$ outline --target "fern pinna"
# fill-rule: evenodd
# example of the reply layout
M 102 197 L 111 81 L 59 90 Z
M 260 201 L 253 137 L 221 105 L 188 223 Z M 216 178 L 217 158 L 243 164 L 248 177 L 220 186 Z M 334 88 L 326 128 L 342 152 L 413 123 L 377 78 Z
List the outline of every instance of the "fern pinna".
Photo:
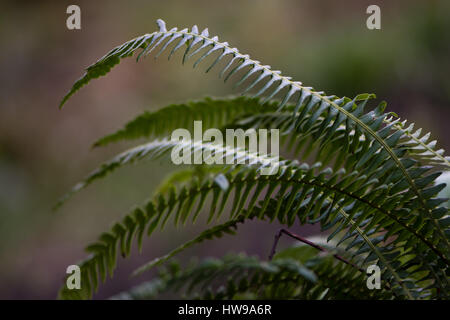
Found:
M 158 20 L 158 31 L 135 38 L 115 48 L 87 69 L 83 77 L 76 82 L 62 101 L 60 107 L 78 90 L 92 80 L 108 73 L 121 59 L 138 53 L 137 60 L 155 51 L 155 58 L 167 51 L 169 59 L 180 49 L 184 49 L 183 64 L 195 56 L 194 68 L 207 57 L 215 55 L 213 63 L 206 68 L 207 72 L 222 64 L 219 74 L 226 81 L 240 74 L 235 87 L 243 86 L 243 95 L 255 91 L 252 97 L 245 96 L 216 99 L 209 98 L 166 107 L 152 113 L 146 112 L 130 122 L 122 129 L 97 141 L 94 146 L 101 146 L 121 140 L 142 138 L 153 139 L 149 143 L 127 150 L 101 166 L 73 188 L 57 205 L 62 204 L 69 196 L 124 165 L 144 159 L 153 159 L 166 156 L 173 148 L 182 147 L 185 152 L 193 153 L 202 150 L 234 157 L 241 164 L 227 165 L 197 165 L 177 171 L 166 181 L 153 198 L 131 212 L 86 248 L 91 255 L 81 262 L 82 288 L 78 290 L 61 289 L 59 296 L 64 299 L 89 299 L 108 274 L 113 275 L 118 250 L 123 257 L 129 256 L 134 240 L 141 251 L 143 235 L 148 236 L 171 220 L 176 226 L 193 222 L 206 210 L 207 222 L 216 224 L 185 244 L 139 268 L 136 274 L 164 264 L 179 252 L 200 242 L 235 233 L 239 225 L 253 218 L 286 225 L 319 223 L 327 235 L 331 252 L 339 249 L 350 263 L 346 264 L 329 256 L 319 256 L 315 249 L 303 246 L 289 249 L 270 262 L 244 256 L 228 256 L 222 259 L 210 259 L 184 269 L 172 267 L 163 270 L 154 281 L 117 296 L 121 298 L 151 298 L 172 288 L 184 288 L 186 297 L 225 298 L 300 298 L 323 299 L 358 298 L 395 299 L 448 299 L 450 287 L 448 278 L 450 222 L 445 200 L 436 196 L 446 185 L 434 183 L 441 172 L 450 168 L 449 159 L 430 137 L 393 113 L 386 112 L 384 101 L 374 107 L 369 106 L 374 94 L 362 94 L 352 99 L 324 94 L 287 77 L 210 35 L 207 29 L 167 29 L 164 21 Z M 292 158 L 276 158 L 212 143 L 171 141 L 167 138 L 174 129 L 185 128 L 192 130 L 193 120 L 203 120 L 203 128 L 280 128 L 282 149 Z M 364 269 L 373 264 L 380 266 L 383 286 L 380 291 L 366 290 Z M 274 175 L 263 175 L 260 170 L 269 164 L 278 170 Z M 300 253 L 309 250 L 307 259 Z

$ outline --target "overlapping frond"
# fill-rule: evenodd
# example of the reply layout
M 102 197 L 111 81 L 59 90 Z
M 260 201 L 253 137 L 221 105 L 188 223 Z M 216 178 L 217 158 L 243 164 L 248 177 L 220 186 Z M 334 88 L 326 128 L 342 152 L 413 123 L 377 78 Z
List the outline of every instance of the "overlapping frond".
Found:
M 245 211 L 244 218 L 252 217 L 261 218 L 268 216 L 290 226 L 297 220 L 302 224 L 319 222 L 326 229 L 333 229 L 330 239 L 340 235 L 339 231 L 348 229 L 341 241 L 352 239 L 348 249 L 356 249 L 355 255 L 367 255 L 364 263 L 373 263 L 375 259 L 384 271 L 385 280 L 400 287 L 399 293 L 406 290 L 412 298 L 406 285 L 415 287 L 414 275 L 422 271 L 424 262 L 414 255 L 413 271 L 407 272 L 401 258 L 407 253 L 413 255 L 408 248 L 418 246 L 423 252 L 430 251 L 434 253 L 434 262 L 443 255 L 433 244 L 426 234 L 409 227 L 403 217 L 408 216 L 408 212 L 397 206 L 405 201 L 401 193 L 392 195 L 384 185 L 379 186 L 376 179 L 368 180 L 354 172 L 348 175 L 343 171 L 334 173 L 329 169 L 317 172 L 317 166 L 310 167 L 305 164 L 288 163 L 277 174 L 263 176 L 258 174 L 258 168 L 244 167 L 205 180 L 200 185 L 196 180 L 187 186 L 182 186 L 179 190 L 171 189 L 167 195 L 159 194 L 156 200 L 149 202 L 145 207 L 124 218 L 123 223 L 114 225 L 111 231 L 102 235 L 99 241 L 87 248 L 95 255 L 82 264 L 82 268 L 89 270 L 84 272 L 97 280 L 84 279 L 91 284 L 98 282 L 97 270 L 102 278 L 101 264 L 107 264 L 111 273 L 115 265 L 115 252 L 119 242 L 122 252 L 126 252 L 138 222 L 141 230 L 137 238 L 139 243 L 144 229 L 150 234 L 159 226 L 164 226 L 171 216 L 175 224 L 185 223 L 190 215 L 195 222 L 210 193 L 212 198 L 207 221 L 219 218 L 232 192 L 234 193 L 229 220 L 233 221 L 241 213 Z M 422 280 L 426 280 L 437 286 L 437 279 L 433 280 L 433 274 L 427 273 Z M 92 293 L 91 288 L 95 285 L 89 285 L 88 295 Z M 256 206 L 261 196 L 264 200 Z M 426 256 L 431 258 L 431 252 Z M 392 240 L 392 236 L 399 236 Z
M 305 246 L 298 246 L 284 251 L 272 261 L 262 261 L 256 257 L 249 257 L 245 255 L 228 255 L 221 259 L 210 258 L 183 268 L 174 262 L 169 268 L 162 269 L 156 279 L 138 286 L 127 292 L 121 293 L 111 298 L 116 299 L 138 300 L 158 298 L 165 294 L 171 293 L 180 298 L 227 299 L 243 298 L 270 299 L 392 299 L 392 293 L 385 290 L 368 290 L 366 286 L 366 279 L 363 273 L 349 266 L 335 260 L 328 255 L 318 257 Z M 298 260 L 299 255 L 306 259 Z
M 260 261 L 255 257 L 248 257 L 244 255 L 229 255 L 222 260 L 211 258 L 201 262 L 197 265 L 191 266 L 183 270 L 179 267 L 172 266 L 169 272 L 162 272 L 157 280 L 134 289 L 129 293 L 123 293 L 112 299 L 147 299 L 152 298 L 165 291 L 183 292 L 182 296 L 194 298 L 225 299 L 231 299 L 240 294 L 267 290 L 273 293 L 271 298 L 275 298 L 274 294 L 280 289 L 295 284 L 299 286 L 308 285 L 304 282 L 313 283 L 317 281 L 316 275 L 297 261 L 293 259 L 281 259 L 270 262 Z

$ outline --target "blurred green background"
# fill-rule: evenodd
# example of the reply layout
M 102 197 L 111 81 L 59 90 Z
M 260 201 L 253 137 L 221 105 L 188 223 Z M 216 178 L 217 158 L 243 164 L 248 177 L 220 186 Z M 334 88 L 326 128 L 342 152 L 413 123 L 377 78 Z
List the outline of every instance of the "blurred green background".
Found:
M 376 93 L 379 100 L 388 100 L 388 109 L 432 132 L 441 147 L 449 150 L 450 80 L 450 1 L 392 1 L 272 0 L 210 1 L 132 1 L 2 1 L 0 15 L 0 186 L 0 298 L 40 299 L 55 298 L 67 266 L 84 257 L 83 247 L 135 205 L 143 203 L 170 168 L 168 164 L 147 162 L 125 168 L 76 196 L 60 212 L 52 213 L 51 208 L 58 198 L 98 164 L 130 145 L 122 144 L 91 151 L 90 146 L 98 138 L 115 130 L 144 110 L 154 110 L 167 104 L 200 98 L 206 95 L 223 96 L 233 92 L 230 84 L 224 85 L 216 74 L 203 75 L 203 71 L 181 66 L 179 54 L 174 60 L 148 58 L 137 65 L 134 59 L 126 59 L 106 77 L 95 81 L 75 95 L 61 112 L 57 107 L 61 98 L 86 67 L 115 46 L 136 36 L 154 31 L 156 18 L 163 18 L 169 27 L 208 27 L 212 34 L 289 76 L 330 94 L 350 96 L 365 92 Z M 96 297 L 105 298 L 150 277 L 129 278 L 129 273 L 142 263 L 171 249 L 202 229 L 200 225 L 180 230 L 169 228 L 146 241 L 142 255 L 134 254 L 131 259 L 119 262 L 116 278 L 102 287 Z M 241 228 L 237 237 L 228 237 L 196 247 L 182 255 L 182 260 L 197 255 L 221 255 L 228 251 L 243 251 L 266 256 L 278 226 L 252 223 Z M 81 8 L 81 30 L 66 29 L 66 7 L 77 3 Z M 381 7 L 381 30 L 368 30 L 366 9 L 372 3 Z M 299 229 L 296 225 L 292 230 L 307 236 L 318 231 L 316 227 Z

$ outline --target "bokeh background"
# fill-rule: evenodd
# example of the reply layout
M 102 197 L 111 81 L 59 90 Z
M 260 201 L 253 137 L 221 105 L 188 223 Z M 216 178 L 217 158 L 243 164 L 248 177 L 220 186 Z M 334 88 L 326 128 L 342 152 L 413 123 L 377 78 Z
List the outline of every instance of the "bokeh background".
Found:
M 54 299 L 65 274 L 65 268 L 86 256 L 82 249 L 136 204 L 143 203 L 171 168 L 168 164 L 148 162 L 124 168 L 76 196 L 60 212 L 52 213 L 51 207 L 61 195 L 101 162 L 130 145 L 124 144 L 93 150 L 89 147 L 96 139 L 117 129 L 144 110 L 154 110 L 167 104 L 200 98 L 206 95 L 223 96 L 233 93 L 231 85 L 225 85 L 213 74 L 204 75 L 203 71 L 181 66 L 180 55 L 170 61 L 149 58 L 137 65 L 134 59 L 126 59 L 105 78 L 94 81 L 75 95 L 61 112 L 57 107 L 61 98 L 86 67 L 115 46 L 141 34 L 154 31 L 156 18 L 163 18 L 169 27 L 209 27 L 210 32 L 255 58 L 306 84 L 339 96 L 352 96 L 365 92 L 376 93 L 379 100 L 388 100 L 388 109 L 432 132 L 441 147 L 450 149 L 449 119 L 450 111 L 450 2 L 429 0 L 379 1 L 288 0 L 168 1 L 144 0 L 114 1 L 2 1 L 0 13 L 0 218 L 0 299 Z M 119 262 L 116 277 L 101 288 L 95 298 L 106 298 L 153 275 L 149 274 L 130 279 L 129 273 L 144 262 L 173 248 L 202 229 L 202 224 L 184 229 L 168 228 L 146 240 L 143 254 L 134 253 L 131 259 Z M 180 255 L 181 260 L 194 256 L 221 255 L 229 251 L 244 251 L 264 257 L 268 254 L 277 226 L 260 223 L 252 223 L 239 229 L 238 236 L 205 243 Z M 68 30 L 66 9 L 71 3 L 81 6 L 81 30 Z M 366 9 L 372 3 L 381 7 L 381 30 L 368 30 Z M 318 232 L 316 227 L 301 229 L 296 226 L 292 230 L 306 236 Z M 284 239 L 280 246 L 288 245 L 289 240 Z

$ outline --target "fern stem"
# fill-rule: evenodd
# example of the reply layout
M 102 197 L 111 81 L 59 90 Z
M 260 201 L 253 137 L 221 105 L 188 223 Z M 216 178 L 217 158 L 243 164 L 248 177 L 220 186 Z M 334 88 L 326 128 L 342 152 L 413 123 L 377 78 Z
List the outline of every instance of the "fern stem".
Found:
M 302 237 L 287 230 L 282 228 L 276 233 L 274 241 L 271 251 L 267 260 L 271 261 L 276 252 L 276 248 L 279 241 L 283 233 L 289 236 L 318 250 L 324 252 L 331 254 L 331 252 L 323 247 L 312 242 Z M 333 257 L 342 262 L 354 268 L 363 274 L 365 274 L 365 270 L 348 260 L 337 254 L 332 254 Z M 390 291 L 392 290 L 391 286 L 387 283 L 385 283 L 385 288 Z M 392 292 L 395 297 L 398 295 L 394 292 Z
M 324 252 L 329 253 L 331 254 L 328 250 L 323 247 L 312 242 L 298 235 L 293 233 L 286 229 L 282 228 L 276 233 L 273 245 L 270 253 L 267 260 L 271 261 L 276 252 L 276 248 L 280 238 L 281 238 L 282 234 L 286 234 L 288 236 L 308 245 L 318 250 Z M 333 257 L 342 262 L 353 267 L 361 272 L 364 272 L 364 270 L 356 265 L 350 261 L 337 254 L 332 254 L 332 255 Z

